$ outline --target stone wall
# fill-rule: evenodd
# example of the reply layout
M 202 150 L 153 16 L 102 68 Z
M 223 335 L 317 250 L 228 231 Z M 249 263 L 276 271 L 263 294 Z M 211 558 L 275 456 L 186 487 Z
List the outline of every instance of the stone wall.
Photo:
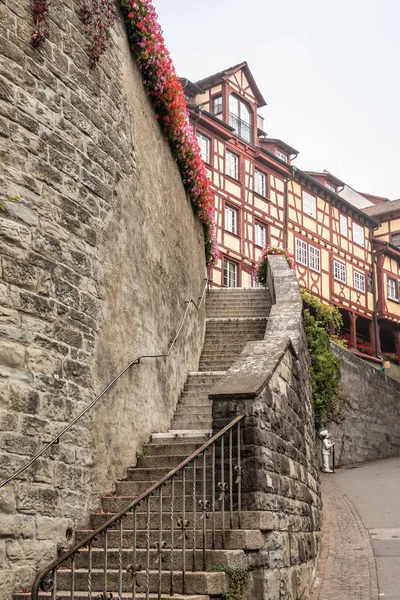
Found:
M 373 366 L 332 342 L 331 347 L 341 360 L 341 370 L 340 391 L 345 401 L 344 415 L 346 419 L 340 424 L 329 424 L 335 444 L 335 459 L 337 465 L 347 465 L 396 456 L 400 456 L 400 382 L 377 370 Z
M 0 199 L 4 210 L 0 214 L 0 479 L 8 477 L 44 446 L 43 442 L 55 435 L 137 354 L 165 351 L 177 328 L 187 299 L 201 295 L 205 270 L 203 233 L 186 197 L 177 166 L 162 135 L 129 50 L 122 21 L 113 28 L 111 46 L 97 68 L 89 70 L 88 44 L 78 12 L 79 3 L 72 0 L 52 1 L 49 39 L 39 51 L 29 43 L 33 30 L 30 0 L 7 0 L 0 5 Z M 127 466 L 135 463 L 137 450 L 152 432 L 167 429 L 188 371 L 197 368 L 204 332 L 204 309 L 198 315 L 192 306 L 182 337 L 168 359 L 144 360 L 133 367 L 99 405 L 26 473 L 0 492 L 0 599 L 9 600 L 12 591 L 30 586 L 37 567 L 55 557 L 57 545 L 66 543 L 67 530 L 83 523 L 101 493 L 111 489 L 113 480 L 124 475 Z
M 212 391 L 213 405 L 213 427 L 217 430 L 239 414 L 244 414 L 243 427 L 243 505 L 248 510 L 271 511 L 273 516 L 273 530 L 265 534 L 264 550 L 249 555 L 250 581 L 247 587 L 246 600 L 283 600 L 306 599 L 315 576 L 315 569 L 320 547 L 321 511 L 320 485 L 311 388 L 308 372 L 309 359 L 305 337 L 302 327 L 302 303 L 295 275 L 288 267 L 284 257 L 270 257 L 268 285 L 275 305 L 272 307 L 264 341 L 248 343 L 239 359 Z

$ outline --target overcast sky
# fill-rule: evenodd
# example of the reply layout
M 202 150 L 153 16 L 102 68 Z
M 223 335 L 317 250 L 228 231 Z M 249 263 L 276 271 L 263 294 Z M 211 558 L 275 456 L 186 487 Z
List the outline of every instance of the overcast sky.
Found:
M 327 169 L 357 190 L 396 199 L 400 197 L 399 170 L 400 142 L 400 3 L 396 0 L 337 0 L 330 2 L 319 0 L 196 0 L 153 0 L 168 47 L 179 75 L 195 81 L 246 60 L 267 103 L 259 112 L 265 117 L 265 129 L 270 136 L 282 139 L 301 152 L 295 164 L 303 169 L 316 171 Z

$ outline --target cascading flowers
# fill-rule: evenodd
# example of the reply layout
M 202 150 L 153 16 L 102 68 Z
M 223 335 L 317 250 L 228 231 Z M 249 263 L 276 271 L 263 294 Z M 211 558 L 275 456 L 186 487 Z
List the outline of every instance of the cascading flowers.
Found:
M 291 269 L 295 269 L 294 259 L 294 255 L 289 250 L 276 247 L 269 246 L 265 246 L 256 264 L 254 271 L 254 275 L 257 282 L 261 285 L 266 285 L 267 269 L 267 262 L 266 257 L 269 255 L 280 255 L 285 257 Z
M 152 100 L 156 111 L 156 117 L 159 121 L 166 140 L 170 143 L 173 155 L 181 172 L 182 180 L 194 210 L 203 224 L 205 239 L 207 264 L 214 264 L 219 256 L 218 243 L 216 237 L 214 214 L 214 200 L 209 181 L 196 136 L 189 122 L 183 91 L 164 41 L 161 28 L 157 20 L 157 14 L 150 0 L 118 0 L 124 19 L 131 48 L 142 75 L 145 90 Z

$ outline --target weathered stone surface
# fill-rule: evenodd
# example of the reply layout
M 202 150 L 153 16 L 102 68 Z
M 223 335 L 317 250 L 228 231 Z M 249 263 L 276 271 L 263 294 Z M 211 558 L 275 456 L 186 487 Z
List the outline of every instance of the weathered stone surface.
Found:
M 202 290 L 204 274 L 204 244 L 202 228 L 188 202 L 179 172 L 143 88 L 142 79 L 131 57 L 122 22 L 113 27 L 113 43 L 105 60 L 94 70 L 89 67 L 86 37 L 77 2 L 59 1 L 50 21 L 49 37 L 39 51 L 30 45 L 33 25 L 30 0 L 8 0 L 0 6 L 0 200 L 6 211 L 0 214 L 0 478 L 11 475 L 82 410 L 136 354 L 167 348 L 188 298 L 196 298 Z M 10 517 L 0 544 L 0 599 L 9 600 L 13 589 L 31 586 L 35 570 L 46 560 L 37 544 L 56 555 L 56 544 L 65 542 L 64 525 L 84 521 L 99 498 L 125 472 L 137 450 L 153 431 L 167 428 L 188 371 L 197 368 L 203 334 L 204 311 L 192 311 L 185 325 L 186 341 L 178 344 L 168 360 L 134 366 L 98 406 L 16 482 L 14 494 L 3 499 L 4 517 Z M 21 527 L 32 526 L 32 544 L 24 545 Z
M 387 374 L 381 373 L 365 361 L 333 343 L 331 348 L 341 359 L 340 367 L 341 371 L 340 392 L 345 401 L 344 410 L 345 421 L 339 425 L 332 423 L 328 426 L 336 445 L 335 460 L 338 465 L 347 465 L 396 456 L 400 455 L 400 382 L 390 377 L 390 368 Z

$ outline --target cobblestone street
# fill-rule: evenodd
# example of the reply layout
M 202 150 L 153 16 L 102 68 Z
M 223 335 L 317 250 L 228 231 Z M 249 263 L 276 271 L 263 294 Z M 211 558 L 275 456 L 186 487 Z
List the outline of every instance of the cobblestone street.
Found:
M 364 526 L 356 509 L 336 483 L 340 477 L 340 473 L 333 475 L 322 475 L 322 488 L 324 508 L 323 543 L 322 552 L 315 586 L 310 600 L 377 600 L 378 596 L 377 576 L 375 560 L 368 532 Z

